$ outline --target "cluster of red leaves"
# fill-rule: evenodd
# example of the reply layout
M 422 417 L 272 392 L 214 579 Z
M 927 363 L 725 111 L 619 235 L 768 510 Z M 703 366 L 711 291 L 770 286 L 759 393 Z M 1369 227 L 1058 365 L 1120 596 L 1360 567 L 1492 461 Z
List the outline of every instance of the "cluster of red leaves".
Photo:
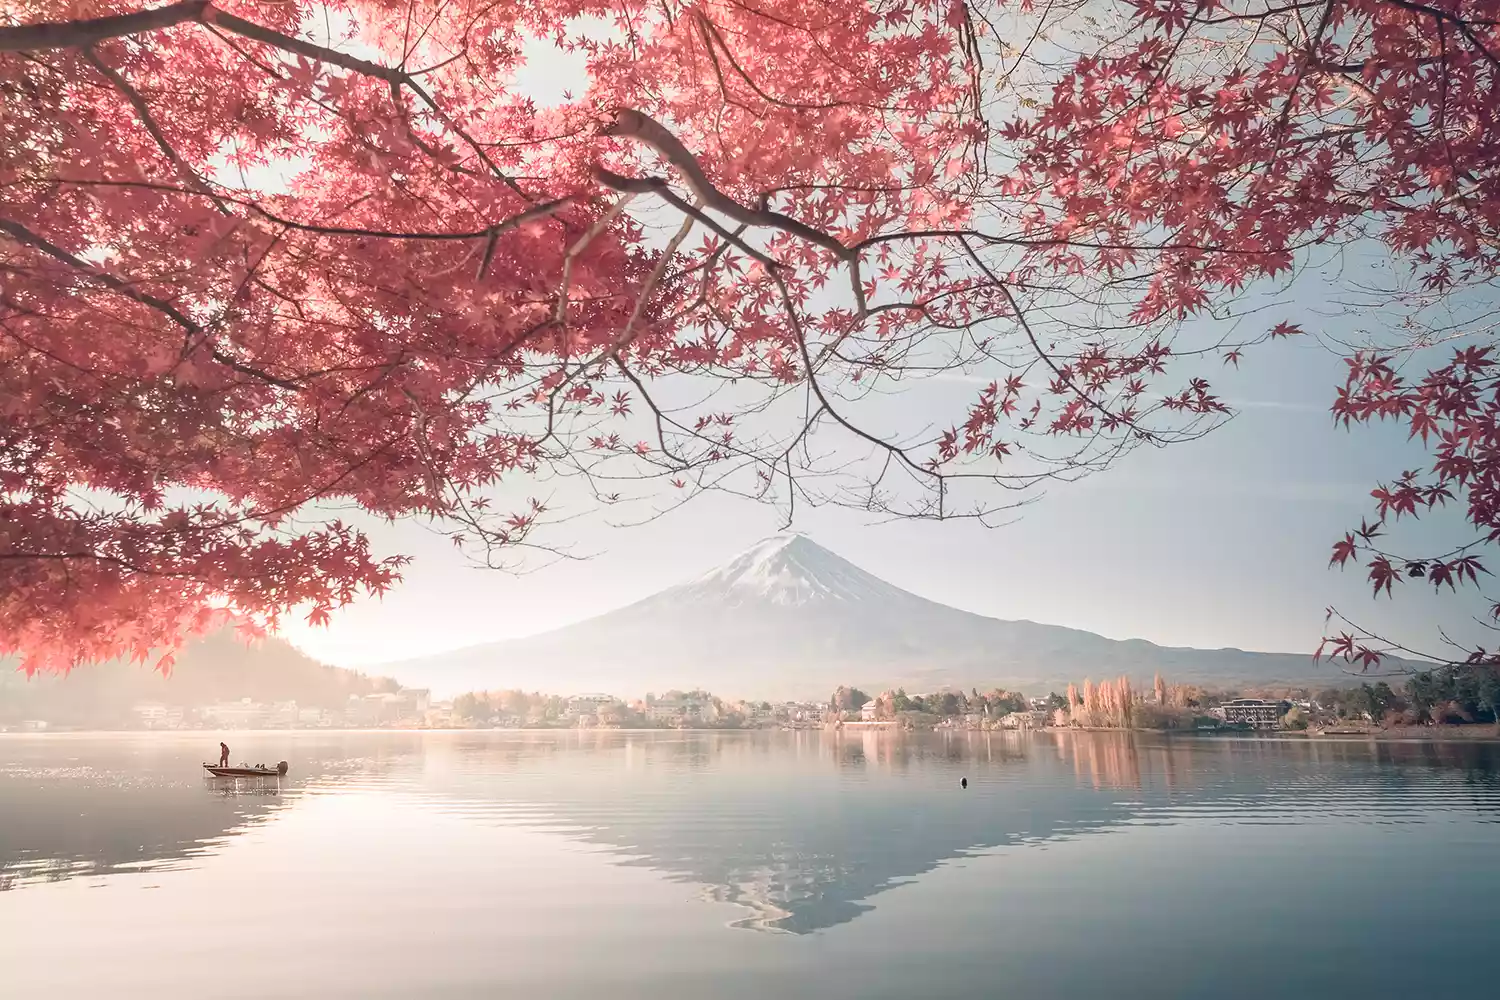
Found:
M 1075 61 L 1057 81 L 1050 102 L 1040 113 L 1006 127 L 1006 133 L 1028 148 L 1018 181 L 1043 191 L 1031 222 L 1060 238 L 1098 241 L 1089 267 L 1115 267 L 1115 246 L 1139 247 L 1138 233 L 1149 230 L 1161 236 L 1152 287 L 1135 307 L 1138 319 L 1199 311 L 1216 290 L 1232 290 L 1291 268 L 1296 250 L 1314 240 L 1370 231 L 1423 269 L 1429 284 L 1446 286 L 1461 276 L 1489 278 L 1500 259 L 1500 153 L 1494 86 L 1500 63 L 1500 5 L 1491 0 L 1304 2 L 1271 6 L 1234 0 L 1134 0 L 1138 36 Z
M 1479 584 L 1480 576 L 1490 574 L 1472 549 L 1500 540 L 1500 370 L 1489 347 L 1469 346 L 1455 350 L 1452 361 L 1412 381 L 1398 371 L 1387 356 L 1359 353 L 1347 360 L 1348 374 L 1332 408 L 1336 418 L 1347 425 L 1382 420 L 1403 421 L 1412 437 L 1431 444 L 1435 460 L 1429 473 L 1408 469 L 1389 484 L 1380 484 L 1370 494 L 1376 505 L 1374 523 L 1366 522 L 1334 544 L 1330 564 L 1339 566 L 1364 558 L 1374 594 L 1391 593 L 1395 584 L 1405 579 L 1424 579 L 1437 589 Z M 1460 493 L 1467 503 L 1466 518 L 1479 537 L 1469 544 L 1435 556 L 1396 556 L 1378 543 L 1388 523 L 1417 517 L 1454 499 Z M 1332 642 L 1333 655 L 1367 666 L 1378 662 L 1384 651 L 1345 635 Z M 1492 605 L 1491 616 L 1500 621 L 1500 604 Z
M 400 570 L 344 524 L 308 516 L 331 500 L 385 517 L 451 518 L 488 545 L 522 541 L 542 510 L 490 514 L 485 495 L 499 480 L 590 452 L 657 462 L 681 489 L 692 467 L 744 459 L 769 483 L 814 426 L 831 426 L 884 449 L 921 477 L 960 460 L 1015 465 L 1022 435 L 1080 444 L 1041 470 L 1099 468 L 1130 442 L 1168 443 L 1194 434 L 1226 409 L 1202 378 L 1170 391 L 1150 385 L 1179 354 L 1161 330 L 1256 281 L 1285 275 L 1311 242 L 1374 235 L 1411 263 L 1432 292 L 1493 276 L 1500 245 L 1500 175 L 1496 168 L 1497 0 L 1311 0 L 1267 7 L 1251 0 L 1126 0 L 1127 33 L 1103 37 L 1091 13 L 1071 25 L 1083 57 L 1028 56 L 1043 98 L 1007 104 L 1014 119 L 990 124 L 993 88 L 1022 85 L 1015 59 L 984 59 L 1003 0 L 610 2 L 183 1 L 145 11 L 131 0 L 18 0 L 0 22 L 0 654 L 22 651 L 28 666 L 56 667 L 170 644 L 221 612 L 264 622 L 301 605 L 317 620 L 360 590 L 382 591 Z M 1377 497 L 1383 518 L 1411 514 L 1461 489 L 1477 527 L 1493 530 L 1490 468 L 1494 397 L 1484 356 L 1460 359 L 1412 388 L 1366 357 L 1346 390 L 1348 421 L 1398 416 L 1440 451 L 1433 482 L 1407 476 Z M 1009 367 L 921 460 L 855 424 L 826 386 L 977 360 Z M 647 394 L 653 377 L 682 373 L 802 390 L 807 424 L 766 446 L 723 412 L 677 419 Z M 542 102 L 521 71 L 539 41 L 582 61 L 576 95 Z M 1061 340 L 1034 322 L 1083 305 L 1118 320 Z M 1423 565 L 1450 585 L 1483 570 L 1462 551 Z M 645 222 L 664 209 L 682 224 L 664 243 Z M 568 444 L 568 414 L 589 415 L 580 449 Z M 1210 354 L 1238 367 L 1245 344 L 1219 344 Z M 649 412 L 653 442 L 631 424 L 633 401 Z M 1020 6 L 1042 35 L 1056 13 Z M 1299 332 L 1283 322 L 1256 341 Z
M 1028 149 L 1016 185 L 1038 188 L 1032 230 L 1098 245 L 1085 267 L 1118 267 L 1118 246 L 1132 246 L 1125 259 L 1141 261 L 1140 234 L 1158 236 L 1151 288 L 1134 306 L 1137 320 L 1200 312 L 1215 296 L 1285 272 L 1309 243 L 1374 237 L 1414 272 L 1427 294 L 1493 282 L 1500 259 L 1500 8 L 1496 0 L 1310 0 L 1275 6 L 1240 0 L 1132 0 L 1136 34 L 1069 63 L 1042 110 L 1008 126 L 1008 134 Z M 1395 418 L 1434 451 L 1430 473 L 1408 472 L 1375 490 L 1376 518 L 1334 545 L 1333 564 L 1363 559 L 1377 595 L 1404 578 L 1422 578 L 1438 588 L 1477 583 L 1487 572 L 1472 548 L 1500 539 L 1500 402 L 1489 345 L 1459 347 L 1451 361 L 1412 380 L 1399 374 L 1390 355 L 1356 354 L 1332 412 L 1344 424 Z M 1418 515 L 1460 495 L 1479 538 L 1472 544 L 1435 556 L 1399 558 L 1376 543 L 1389 521 Z M 1323 651 L 1368 668 L 1395 648 L 1357 631 L 1330 636 Z M 1242 355 L 1237 347 L 1224 358 L 1237 366 Z M 1271 336 L 1300 332 L 1284 323 Z
M 572 408 L 627 419 L 630 399 L 599 384 L 605 361 L 650 370 L 715 366 L 792 381 L 805 376 L 804 347 L 786 300 L 802 305 L 842 262 L 793 226 L 771 227 L 754 252 L 726 227 L 676 258 L 645 240 L 639 220 L 620 207 L 663 149 L 620 128 L 628 114 L 668 122 L 685 148 L 705 151 L 700 178 L 724 196 L 851 243 L 893 227 L 958 225 L 966 208 L 942 186 L 953 157 L 973 140 L 961 108 L 969 99 L 947 2 L 909 4 L 903 16 L 854 4 L 832 16 L 786 0 L 758 4 L 551 3 L 183 2 L 146 10 L 131 0 L 20 0 L 0 16 L 0 655 L 19 651 L 31 670 L 168 647 L 223 612 L 265 625 L 299 605 L 317 622 L 360 590 L 381 592 L 397 578 L 401 560 L 373 555 L 362 533 L 316 517 L 315 503 L 349 503 L 378 516 L 454 518 L 492 544 L 514 544 L 538 513 L 488 515 L 483 492 L 510 471 L 530 472 L 556 454 L 555 413 Z M 585 59 L 584 95 L 543 111 L 518 80 L 525 48 L 541 40 Z M 507 429 L 505 415 L 534 404 L 548 411 L 541 433 Z M 721 425 L 704 460 L 721 458 L 734 436 Z M 901 184 L 857 185 L 850 179 L 896 176 Z

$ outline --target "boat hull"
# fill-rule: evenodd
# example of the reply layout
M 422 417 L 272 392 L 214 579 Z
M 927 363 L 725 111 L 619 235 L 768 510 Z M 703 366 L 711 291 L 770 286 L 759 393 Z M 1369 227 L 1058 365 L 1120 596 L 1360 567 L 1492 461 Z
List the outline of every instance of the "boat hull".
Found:
M 265 769 L 234 767 L 220 767 L 204 764 L 203 766 L 208 773 L 215 777 L 269 777 L 274 778 L 282 776 L 279 771 L 272 769 Z

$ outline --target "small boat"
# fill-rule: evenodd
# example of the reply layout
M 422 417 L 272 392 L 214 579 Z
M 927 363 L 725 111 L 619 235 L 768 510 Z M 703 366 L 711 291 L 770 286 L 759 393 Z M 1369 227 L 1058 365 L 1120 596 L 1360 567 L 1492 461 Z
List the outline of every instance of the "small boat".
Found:
M 212 765 L 206 762 L 201 765 L 214 777 L 227 778 L 252 777 L 267 777 L 278 778 L 284 776 L 289 769 L 286 761 L 281 761 L 274 769 L 259 765 L 252 767 L 247 766 L 229 767 Z

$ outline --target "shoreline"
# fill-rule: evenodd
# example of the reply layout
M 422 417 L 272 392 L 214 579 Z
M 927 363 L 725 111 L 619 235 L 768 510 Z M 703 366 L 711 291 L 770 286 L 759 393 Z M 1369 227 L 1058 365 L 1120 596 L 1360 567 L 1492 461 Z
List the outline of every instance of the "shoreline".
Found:
M 1347 741 L 1466 742 L 1479 741 L 1500 743 L 1500 724 L 1471 724 L 1459 726 L 1420 725 L 1373 728 L 1367 731 L 1309 729 L 1305 730 L 1190 730 L 1083 728 L 1079 727 L 1048 727 L 1033 731 L 1050 733 L 1081 732 L 1118 733 L 1131 732 L 1198 738 L 1255 738 L 1339 740 Z
M 1409 726 L 1383 727 L 1365 732 L 1328 732 L 1308 730 L 1300 735 L 1322 739 L 1414 741 L 1447 742 L 1460 741 L 1500 741 L 1500 725 L 1490 724 L 1474 724 L 1458 726 L 1421 725 Z
M 1500 742 L 1500 725 L 1490 724 L 1380 727 L 1363 732 L 1310 730 L 1226 730 L 1214 731 L 1064 727 L 983 730 L 954 727 L 906 731 L 888 722 L 790 729 L 771 727 L 722 728 L 708 727 L 656 728 L 592 727 L 388 727 L 232 729 L 219 730 L 179 729 L 57 729 L 38 731 L 0 731 L 0 740 L 6 737 L 93 736 L 187 736 L 201 733 L 242 734 L 433 733 L 540 733 L 575 734 L 628 733 L 760 733 L 805 732 L 836 734 L 843 732 L 882 732 L 906 735 L 924 732 L 1005 734 L 1130 733 L 1198 738 L 1240 738 L 1313 739 L 1333 741 L 1470 742 Z

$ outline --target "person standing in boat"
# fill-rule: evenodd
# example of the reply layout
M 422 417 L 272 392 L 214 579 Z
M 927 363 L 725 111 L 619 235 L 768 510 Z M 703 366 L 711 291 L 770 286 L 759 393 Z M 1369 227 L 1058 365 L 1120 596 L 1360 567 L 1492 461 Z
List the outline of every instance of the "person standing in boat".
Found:
M 220 758 L 219 767 L 228 767 L 230 758 L 230 750 L 225 742 L 220 742 Z

